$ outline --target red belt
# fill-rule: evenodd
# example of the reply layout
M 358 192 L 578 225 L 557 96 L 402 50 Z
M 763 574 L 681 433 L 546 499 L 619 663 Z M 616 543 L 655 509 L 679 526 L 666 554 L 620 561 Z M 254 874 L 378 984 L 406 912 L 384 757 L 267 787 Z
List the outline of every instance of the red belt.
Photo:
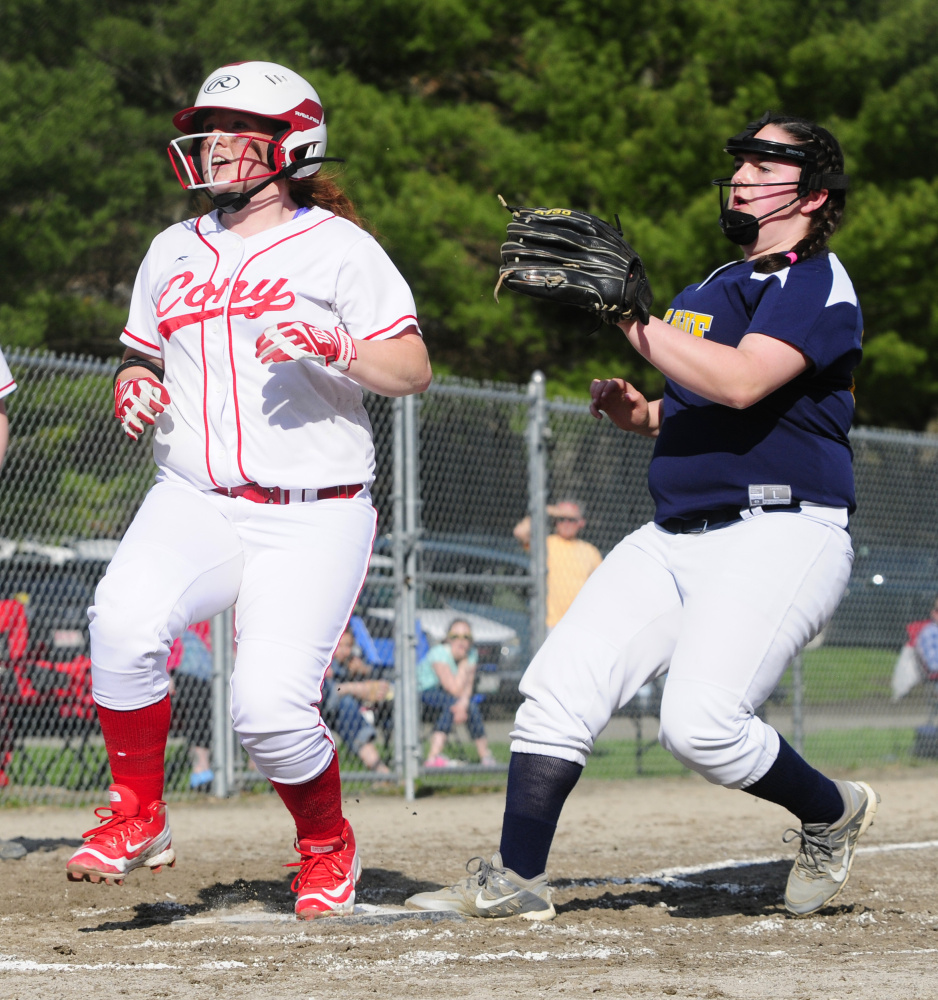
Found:
M 292 502 L 307 502 L 337 498 L 352 498 L 364 489 L 363 484 L 344 485 L 320 489 L 285 489 L 278 487 L 264 488 L 253 482 L 245 485 L 229 488 L 222 487 L 214 488 L 214 492 L 233 498 L 240 497 L 256 503 L 275 504 L 288 504 Z

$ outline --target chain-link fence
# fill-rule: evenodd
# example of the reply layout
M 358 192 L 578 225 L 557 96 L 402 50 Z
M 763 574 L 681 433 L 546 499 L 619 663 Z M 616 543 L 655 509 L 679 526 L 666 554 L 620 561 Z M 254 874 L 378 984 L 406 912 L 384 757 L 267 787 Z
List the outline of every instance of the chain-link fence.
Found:
M 328 720 L 337 735 L 345 781 L 400 781 L 411 795 L 416 782 L 500 780 L 521 673 L 546 632 L 546 550 L 550 503 L 576 504 L 582 517 L 577 536 L 604 553 L 654 512 L 645 483 L 652 442 L 593 419 L 584 404 L 545 399 L 543 379 L 536 375 L 529 386 L 487 385 L 441 378 L 419 399 L 368 398 L 380 470 L 373 491 L 380 521 L 372 566 L 351 624 L 364 669 L 387 682 L 394 697 L 333 704 Z M 115 363 L 13 351 L 7 356 L 20 387 L 8 400 L 12 438 L 0 490 L 0 801 L 76 801 L 99 793 L 110 777 L 91 697 L 86 609 L 119 539 L 154 478 L 149 442 L 130 443 L 111 416 L 110 387 Z M 851 525 L 857 557 L 849 590 L 830 626 L 793 665 L 764 709 L 770 722 L 819 766 L 840 770 L 897 761 L 925 765 L 938 761 L 934 734 L 936 690 L 926 679 L 897 702 L 891 691 L 893 668 L 910 623 L 926 618 L 938 593 L 938 525 L 930 501 L 938 492 L 938 437 L 860 429 L 852 433 L 860 508 Z M 167 765 L 167 793 L 177 796 L 264 786 L 235 742 L 227 716 L 227 682 L 234 660 L 230 614 L 192 629 L 177 643 L 170 661 L 176 690 Z M 445 707 L 434 693 L 427 652 L 443 641 L 457 617 L 469 625 L 478 655 L 472 713 L 480 729 L 454 725 L 441 752 L 454 766 L 423 766 Z M 587 767 L 596 776 L 675 773 L 681 769 L 655 742 L 658 689 L 647 687 L 611 721 Z M 377 753 L 391 774 L 367 769 Z M 527 547 L 515 531 L 530 516 Z M 479 759 L 489 749 L 502 764 L 494 767 Z

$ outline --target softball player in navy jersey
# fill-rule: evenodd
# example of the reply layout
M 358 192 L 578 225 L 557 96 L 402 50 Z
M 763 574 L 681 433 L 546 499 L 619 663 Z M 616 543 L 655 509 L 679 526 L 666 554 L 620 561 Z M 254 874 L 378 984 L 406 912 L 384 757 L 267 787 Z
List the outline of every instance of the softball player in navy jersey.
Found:
M 657 440 L 648 479 L 656 505 L 655 520 L 626 537 L 595 572 L 529 666 L 520 686 L 525 699 L 516 716 L 500 852 L 456 886 L 411 897 L 409 906 L 490 917 L 517 915 L 541 921 L 554 915 L 545 867 L 561 808 L 609 717 L 650 680 L 667 672 L 660 712 L 660 741 L 677 759 L 709 780 L 782 805 L 800 819 L 800 849 L 787 885 L 785 903 L 793 914 L 810 913 L 829 903 L 846 884 L 857 839 L 871 824 L 879 797 L 865 782 L 833 781 L 808 765 L 757 713 L 793 658 L 832 616 L 847 584 L 853 558 L 847 520 L 855 505 L 848 434 L 854 409 L 852 372 L 861 357 L 862 318 L 851 280 L 826 243 L 841 221 L 847 183 L 840 148 L 830 132 L 802 119 L 768 114 L 727 142 L 735 161 L 733 176 L 721 180 L 721 227 L 744 251 L 744 259 L 727 264 L 677 296 L 664 318 L 620 324 L 631 345 L 667 377 L 663 399 L 649 401 L 624 379 L 599 379 L 591 385 L 593 415 Z
M 375 458 L 370 424 L 362 405 L 362 387 L 392 397 L 424 390 L 431 372 L 409 287 L 376 241 L 359 227 L 354 208 L 335 183 L 317 173 L 325 157 L 326 129 L 319 97 L 306 80 L 277 63 L 251 62 L 223 66 L 207 78 L 194 105 L 173 118 L 182 135 L 169 149 L 182 186 L 208 192 L 216 211 L 171 227 L 155 239 L 138 273 L 122 343 L 128 348 L 115 381 L 115 414 L 134 440 L 152 423 L 158 478 L 122 541 L 90 608 L 93 689 L 113 777 L 109 807 L 66 866 L 71 880 L 120 881 L 135 867 L 158 868 L 175 860 L 163 794 L 164 754 L 170 719 L 166 662 L 172 643 L 187 627 L 236 603 L 238 648 L 231 688 L 233 725 L 259 772 L 271 781 L 295 820 L 298 862 L 296 913 L 302 918 L 352 910 L 361 867 L 351 827 L 343 818 L 335 745 L 319 711 L 323 680 L 367 573 L 376 526 L 370 494 Z

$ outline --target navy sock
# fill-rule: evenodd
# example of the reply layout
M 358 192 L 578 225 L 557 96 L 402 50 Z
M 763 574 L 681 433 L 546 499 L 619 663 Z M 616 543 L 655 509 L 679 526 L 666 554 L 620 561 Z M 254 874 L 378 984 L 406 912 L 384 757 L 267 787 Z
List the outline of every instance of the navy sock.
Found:
M 778 757 L 763 777 L 744 789 L 745 792 L 780 805 L 792 812 L 802 823 L 831 825 L 841 818 L 845 809 L 844 801 L 835 783 L 807 763 L 780 735 L 780 744 Z
M 580 777 L 583 769 L 581 765 L 550 756 L 513 752 L 510 759 L 505 809 L 500 847 L 503 864 L 525 879 L 530 879 L 545 872 L 549 853 L 559 817 L 565 801 Z

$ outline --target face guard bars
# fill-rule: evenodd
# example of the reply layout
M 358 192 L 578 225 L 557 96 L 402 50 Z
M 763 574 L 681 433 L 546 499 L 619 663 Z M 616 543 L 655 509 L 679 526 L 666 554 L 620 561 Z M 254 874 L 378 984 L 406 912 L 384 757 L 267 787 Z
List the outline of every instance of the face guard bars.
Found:
M 255 142 L 268 145 L 267 164 L 269 169 L 266 173 L 256 174 L 250 177 L 251 182 L 273 178 L 282 172 L 285 159 L 283 147 L 276 139 L 266 139 L 246 134 L 213 132 L 188 134 L 170 141 L 168 152 L 174 172 L 182 187 L 187 190 L 214 189 L 246 181 L 244 161 Z M 236 160 L 225 161 L 225 166 L 232 162 L 237 162 L 237 177 L 223 181 L 216 181 L 214 160 L 217 147 L 222 138 L 229 140 L 228 147 L 234 152 L 240 144 L 241 150 Z M 203 140 L 212 139 L 207 156 L 207 168 L 203 172 L 201 150 Z

